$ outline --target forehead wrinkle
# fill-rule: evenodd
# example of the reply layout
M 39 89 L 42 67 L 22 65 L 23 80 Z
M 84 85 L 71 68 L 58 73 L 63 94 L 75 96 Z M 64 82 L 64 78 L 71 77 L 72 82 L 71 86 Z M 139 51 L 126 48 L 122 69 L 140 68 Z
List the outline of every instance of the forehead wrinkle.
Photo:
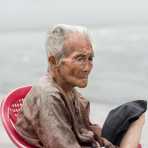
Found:
M 72 52 L 70 52 L 65 55 L 70 56 L 68 55 L 75 56 L 79 55 L 86 56 L 90 56 L 94 57 L 94 53 L 93 50 L 89 50 L 88 52 L 88 50 L 80 49 L 74 49 L 76 50 L 72 50 L 74 51 L 70 50 Z
M 86 52 L 88 51 L 85 52 L 81 50 L 79 51 L 75 51 L 73 55 L 74 56 L 80 56 L 78 55 L 83 56 L 87 56 L 85 57 L 90 56 L 94 57 L 94 55 L 93 51 L 89 52 L 90 51 Z
M 86 55 L 90 55 L 94 56 L 94 52 L 92 48 L 90 48 L 89 52 L 88 50 L 84 50 L 85 48 L 81 49 L 77 49 L 77 53 L 78 52 L 81 54 Z
M 91 50 L 91 54 L 94 55 L 93 52 L 91 41 L 83 34 L 76 32 L 74 33 L 70 33 L 66 35 L 68 36 L 65 36 L 64 46 L 63 46 L 66 52 L 65 55 L 68 55 L 72 53 L 73 52 L 77 52 L 79 50 L 81 51 L 82 49 L 82 53 L 83 55 L 85 51 L 90 50 Z

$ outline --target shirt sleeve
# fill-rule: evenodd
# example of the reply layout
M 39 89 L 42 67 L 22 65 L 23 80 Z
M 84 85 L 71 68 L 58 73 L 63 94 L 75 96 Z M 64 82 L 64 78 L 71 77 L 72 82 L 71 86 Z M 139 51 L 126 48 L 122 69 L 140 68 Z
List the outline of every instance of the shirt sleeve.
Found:
M 101 136 L 101 132 L 102 130 L 101 126 L 98 125 L 100 124 L 95 124 L 90 121 L 90 105 L 89 101 L 79 94 L 80 96 L 81 107 L 83 115 L 85 119 L 85 122 L 90 128 L 94 133 L 95 134 L 99 136 Z
M 68 117 L 68 112 L 66 109 L 65 103 L 64 102 L 61 97 L 58 93 L 56 95 L 55 93 L 53 94 L 41 96 L 40 110 L 39 113 L 39 122 L 37 125 L 36 131 L 38 136 L 43 144 L 45 148 L 81 148 L 72 130 L 72 129 L 69 118 Z

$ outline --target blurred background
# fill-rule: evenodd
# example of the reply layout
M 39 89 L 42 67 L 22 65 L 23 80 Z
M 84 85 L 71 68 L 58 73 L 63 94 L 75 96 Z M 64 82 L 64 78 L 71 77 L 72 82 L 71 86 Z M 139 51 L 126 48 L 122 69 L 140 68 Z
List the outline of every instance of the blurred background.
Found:
M 1 70 L 0 75 L 0 102 L 9 91 L 17 87 L 34 83 L 46 72 L 47 66 L 45 50 L 44 46 L 46 38 L 48 27 L 55 24 L 60 23 L 75 25 L 83 25 L 87 27 L 91 35 L 95 53 L 94 63 L 94 67 L 90 76 L 88 87 L 85 89 L 80 90 L 84 96 L 88 98 L 92 104 L 91 110 L 92 120 L 104 123 L 103 122 L 109 110 L 125 102 L 138 99 L 144 99 L 148 100 L 147 96 L 148 94 L 147 87 L 148 89 L 148 8 L 148 2 L 145 0 L 126 0 L 122 1 L 116 0 L 95 0 L 91 1 L 77 0 L 60 0 L 62 1 L 54 0 L 55 1 L 47 0 L 0 0 L 0 66 Z M 15 147 L 10 141 L 0 123 L 0 131 L 2 131 L 2 135 L 0 137 L 0 147 L 7 148 Z M 148 131 L 147 114 L 146 115 L 146 122 L 141 142 L 144 148 L 148 148 L 148 143 L 146 139 Z

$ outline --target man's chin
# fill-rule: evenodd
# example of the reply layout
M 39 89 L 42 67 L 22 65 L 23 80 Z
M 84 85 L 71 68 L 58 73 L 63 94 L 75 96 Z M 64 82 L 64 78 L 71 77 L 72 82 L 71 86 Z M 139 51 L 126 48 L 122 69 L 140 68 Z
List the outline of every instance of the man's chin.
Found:
M 85 85 L 77 86 L 80 88 L 84 88 L 88 85 L 87 84 Z
M 85 88 L 87 86 L 87 82 L 82 82 L 84 83 L 79 84 L 77 87 L 81 88 Z

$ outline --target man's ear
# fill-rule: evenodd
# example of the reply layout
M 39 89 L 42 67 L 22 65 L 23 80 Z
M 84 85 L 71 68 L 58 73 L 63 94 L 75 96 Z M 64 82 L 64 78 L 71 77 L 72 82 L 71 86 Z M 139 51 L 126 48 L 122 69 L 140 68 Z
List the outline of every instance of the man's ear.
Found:
M 54 56 L 49 56 L 48 59 L 49 66 L 50 64 L 51 66 L 52 67 L 57 65 L 57 62 Z

